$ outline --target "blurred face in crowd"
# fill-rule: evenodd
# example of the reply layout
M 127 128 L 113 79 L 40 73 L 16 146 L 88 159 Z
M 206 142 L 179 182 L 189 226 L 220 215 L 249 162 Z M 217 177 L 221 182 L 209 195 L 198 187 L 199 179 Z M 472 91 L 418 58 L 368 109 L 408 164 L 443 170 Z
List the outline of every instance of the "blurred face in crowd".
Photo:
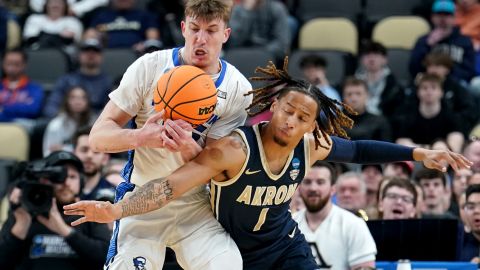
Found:
M 473 162 L 471 169 L 475 171 L 480 171 L 480 142 L 479 140 L 471 142 L 464 151 L 464 154 L 466 158 Z
M 383 211 L 383 219 L 407 219 L 415 217 L 416 211 L 414 199 L 414 195 L 406 189 L 397 186 L 393 186 L 386 190 L 385 196 L 379 203 L 379 208 L 382 213 Z
M 426 69 L 427 73 L 436 75 L 443 79 L 450 73 L 450 68 L 449 70 L 446 66 L 440 65 L 428 65 Z
M 480 184 L 480 172 L 476 172 L 472 174 L 467 180 L 467 185 L 469 185 Z
M 356 211 L 363 208 L 365 205 L 365 199 L 366 201 L 365 194 L 366 190 L 362 185 L 361 179 L 357 177 L 351 176 L 353 177 L 349 177 L 341 179 L 336 185 L 337 202 L 339 206 L 345 209 L 352 211 Z
M 17 81 L 21 76 L 25 74 L 26 63 L 21 53 L 15 52 L 9 52 L 4 56 L 3 65 L 4 74 L 8 80 L 13 81 Z
M 402 165 L 398 163 L 387 163 L 383 171 L 384 177 L 395 177 L 400 178 L 409 179 L 410 177 L 407 173 L 403 165 Z
M 376 191 L 379 189 L 379 185 L 382 179 L 383 179 L 383 175 L 381 171 L 377 168 L 373 166 L 367 166 L 362 170 L 362 174 L 364 178 L 366 186 L 367 186 L 367 190 L 372 190 Z
M 229 38 L 231 30 L 227 26 L 223 20 L 219 18 L 208 21 L 202 18 L 197 17 L 187 16 L 185 20 L 181 22 L 181 27 L 182 33 L 185 39 L 185 44 L 184 51 L 182 56 L 187 63 L 198 67 L 210 74 L 214 74 L 219 72 L 219 57 L 223 45 Z
M 365 54 L 361 57 L 361 62 L 365 69 L 369 72 L 375 72 L 379 71 L 385 67 L 387 63 L 387 59 L 386 58 L 383 54 L 374 52 L 370 52 Z
M 439 28 L 447 30 L 451 30 L 455 25 L 455 18 L 453 14 L 441 13 L 433 13 L 431 17 L 434 28 Z
M 468 198 L 466 201 L 464 209 L 465 211 L 465 218 L 467 222 L 468 225 L 472 231 L 472 232 L 476 234 L 480 234 L 480 193 L 472 193 Z
M 363 113 L 365 110 L 368 98 L 368 90 L 362 85 L 347 85 L 343 90 L 343 94 L 344 102 L 348 105 L 352 107 L 356 112 Z
M 306 66 L 302 68 L 303 75 L 308 82 L 314 85 L 318 85 L 322 83 L 322 82 L 326 77 L 326 73 L 325 68 L 312 65 L 310 66 Z
M 66 5 L 66 1 L 64 0 L 47 0 L 46 5 L 46 11 L 49 17 L 53 18 L 57 18 L 62 17 L 65 15 Z
M 99 51 L 94 49 L 84 49 L 86 50 L 81 50 L 79 54 L 79 61 L 81 68 L 91 69 L 95 69 L 100 67 L 103 61 L 103 56 L 102 52 Z
M 454 172 L 453 183 L 453 191 L 454 193 L 457 198 L 463 193 L 464 193 L 467 187 L 467 181 L 473 174 L 473 172 L 469 169 L 461 169 L 459 170 Z
M 88 135 L 83 135 L 78 138 L 74 152 L 77 157 L 82 161 L 84 167 L 85 175 L 90 177 L 96 175 L 97 173 L 101 173 L 102 169 L 108 162 L 109 158 L 108 154 L 100 152 L 96 152 L 91 149 L 88 140 Z
M 330 201 L 331 196 L 333 192 L 333 188 L 331 184 L 332 176 L 329 169 L 324 167 L 312 167 L 306 176 L 301 183 L 299 189 L 301 197 L 308 211 L 314 213 L 322 210 Z
M 443 92 L 441 87 L 438 83 L 429 81 L 425 81 L 420 84 L 418 89 L 417 91 L 417 95 L 421 103 L 431 105 L 439 103 L 443 95 Z
M 58 203 L 63 205 L 75 202 L 77 197 L 80 192 L 80 174 L 78 170 L 74 166 L 70 165 L 66 165 L 67 167 L 67 177 L 64 183 L 60 184 L 53 184 L 55 196 Z
M 78 114 L 84 112 L 89 109 L 88 108 L 89 104 L 87 95 L 85 90 L 79 87 L 77 87 L 69 91 L 67 99 L 67 102 L 70 112 Z
M 416 217 L 421 217 L 422 214 L 425 210 L 424 193 L 422 187 L 416 184 L 415 183 L 415 188 L 417 192 L 416 212 Z
M 457 7 L 461 9 L 466 10 L 474 6 L 478 1 L 476 0 L 457 0 Z
M 424 201 L 426 206 L 430 208 L 436 207 L 443 204 L 443 199 L 447 194 L 447 192 L 445 186 L 444 186 L 441 178 L 435 178 L 431 179 L 420 179 L 420 184 L 423 190 L 424 196 Z

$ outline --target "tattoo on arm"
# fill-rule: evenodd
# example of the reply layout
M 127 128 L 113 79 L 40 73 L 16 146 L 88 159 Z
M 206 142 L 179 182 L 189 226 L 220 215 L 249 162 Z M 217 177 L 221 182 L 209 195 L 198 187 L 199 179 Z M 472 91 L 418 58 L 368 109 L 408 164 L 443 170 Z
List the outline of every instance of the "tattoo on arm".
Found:
M 241 135 L 236 132 L 233 132 L 229 135 L 235 138 L 235 140 L 232 144 L 235 148 L 239 148 L 241 147 L 245 154 L 249 154 L 248 153 L 247 147 Z
M 146 213 L 158 209 L 162 207 L 166 204 L 173 199 L 173 189 L 170 184 L 168 178 L 160 178 L 149 182 L 141 187 L 131 196 L 125 200 L 121 201 L 122 213 L 122 217 L 136 215 Z

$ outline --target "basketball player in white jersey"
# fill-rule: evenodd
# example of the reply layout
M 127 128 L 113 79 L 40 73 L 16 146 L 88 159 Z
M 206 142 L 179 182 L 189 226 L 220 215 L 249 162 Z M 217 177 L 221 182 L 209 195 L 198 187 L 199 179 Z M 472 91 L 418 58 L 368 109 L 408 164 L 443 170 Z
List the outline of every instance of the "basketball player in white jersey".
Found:
M 185 41 L 185 47 L 159 51 L 141 57 L 127 69 L 118 88 L 109 95 L 110 100 L 94 126 L 90 135 L 90 143 L 95 151 L 108 152 L 130 151 L 128 162 L 122 173 L 125 179 L 117 188 L 116 200 L 129 196 L 145 183 L 168 175 L 198 153 L 205 144 L 229 134 L 234 128 L 243 124 L 247 117 L 245 109 L 251 102 L 251 97 L 244 96 L 252 87 L 246 78 L 234 67 L 219 58 L 223 43 L 228 40 L 231 30 L 227 25 L 230 15 L 230 7 L 225 0 L 189 0 L 185 8 L 185 20 L 180 24 Z M 162 269 L 165 257 L 165 247 L 170 247 L 175 251 L 179 264 L 185 269 L 241 269 L 242 261 L 237 246 L 213 216 L 209 203 L 207 187 L 203 186 L 192 190 L 165 208 L 143 215 L 126 218 L 116 222 L 106 262 L 105 269 L 119 270 L 134 269 Z M 160 76 L 176 66 L 189 63 L 200 68 L 212 76 L 218 90 L 218 99 L 214 114 L 204 125 L 196 127 L 192 135 L 190 126 L 182 120 L 158 122 L 164 113 L 155 113 L 153 105 L 153 92 Z M 129 121 L 133 129 L 123 128 Z M 178 128 L 183 128 L 183 132 L 178 133 Z

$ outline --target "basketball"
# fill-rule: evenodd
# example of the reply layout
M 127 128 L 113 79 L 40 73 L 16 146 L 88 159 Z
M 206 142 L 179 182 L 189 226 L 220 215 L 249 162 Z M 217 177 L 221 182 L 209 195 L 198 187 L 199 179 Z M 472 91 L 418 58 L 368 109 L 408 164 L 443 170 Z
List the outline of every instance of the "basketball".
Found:
M 165 110 L 164 119 L 182 119 L 194 125 L 200 125 L 206 122 L 210 117 L 214 111 L 217 101 L 217 90 L 211 77 L 202 70 L 196 67 L 188 65 L 182 65 L 172 69 L 160 77 L 157 83 L 157 86 L 154 92 L 154 107 L 157 112 Z

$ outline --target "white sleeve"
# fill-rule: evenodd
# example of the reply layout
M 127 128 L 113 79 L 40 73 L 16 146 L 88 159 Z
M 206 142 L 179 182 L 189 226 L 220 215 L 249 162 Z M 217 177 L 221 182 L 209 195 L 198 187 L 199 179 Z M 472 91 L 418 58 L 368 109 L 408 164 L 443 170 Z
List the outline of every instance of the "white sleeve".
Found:
M 81 22 L 76 17 L 70 16 L 67 24 L 67 29 L 73 32 L 74 34 L 74 40 L 78 43 L 81 39 L 83 32 L 83 26 Z
M 222 115 L 218 121 L 214 123 L 211 129 L 208 133 L 208 137 L 214 139 L 218 139 L 226 136 L 231 133 L 231 131 L 245 123 L 247 116 L 246 108 L 250 105 L 252 101 L 252 95 L 245 96 L 243 95 L 252 89 L 251 85 L 246 79 L 238 82 L 237 87 L 233 92 L 234 96 L 232 100 L 227 103 L 227 109 L 224 115 Z
M 26 39 L 37 36 L 40 34 L 41 28 L 43 25 L 43 15 L 33 14 L 27 18 L 27 19 L 24 26 L 23 33 L 23 38 Z
M 109 0 L 81 0 L 83 1 L 78 1 L 70 5 L 71 10 L 73 11 L 76 16 L 81 17 L 87 12 L 91 11 L 96 8 L 102 6 L 106 6 L 109 2 Z
M 151 59 L 146 57 L 152 57 L 147 54 L 138 59 L 128 67 L 126 71 L 123 75 L 122 79 L 118 88 L 113 91 L 109 94 L 109 98 L 121 109 L 133 117 L 137 115 L 137 113 L 142 107 L 145 95 L 148 93 L 148 88 L 151 84 L 153 79 L 152 72 L 148 72 L 149 68 L 147 66 Z M 151 66 L 150 70 L 155 70 L 156 66 Z
M 43 144 L 42 149 L 43 155 L 44 157 L 50 154 L 51 152 L 50 148 L 54 145 L 62 145 L 63 143 L 63 135 L 62 137 L 63 132 L 61 132 L 61 118 L 57 117 L 56 117 L 49 122 L 46 128 L 45 133 L 43 137 Z
M 356 218 L 355 222 L 353 222 L 349 228 L 348 232 L 349 234 L 347 238 L 348 240 L 348 262 L 350 267 L 358 264 L 373 261 L 375 261 L 377 252 L 376 245 L 372 236 L 365 222 L 361 218 Z

